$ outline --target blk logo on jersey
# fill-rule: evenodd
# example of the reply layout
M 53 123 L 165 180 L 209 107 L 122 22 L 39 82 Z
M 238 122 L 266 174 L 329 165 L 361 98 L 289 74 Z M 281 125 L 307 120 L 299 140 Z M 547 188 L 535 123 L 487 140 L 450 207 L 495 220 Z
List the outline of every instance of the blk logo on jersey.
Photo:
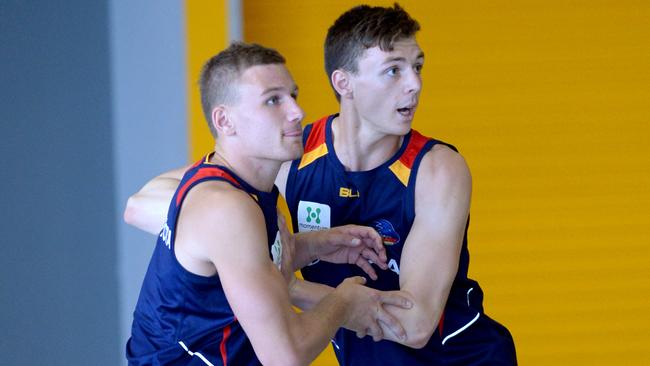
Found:
M 304 232 L 321 230 L 330 228 L 331 209 L 329 205 L 308 201 L 300 201 L 298 206 L 297 219 L 299 232 Z
M 360 197 L 360 194 L 358 190 L 355 191 L 353 188 L 350 188 L 340 187 L 339 194 L 340 197 L 349 198 L 356 198 Z
M 376 220 L 372 225 L 380 235 L 382 238 L 384 245 L 389 246 L 395 245 L 395 244 L 399 243 L 400 239 L 399 235 L 396 231 L 393 226 L 388 220 L 384 219 Z

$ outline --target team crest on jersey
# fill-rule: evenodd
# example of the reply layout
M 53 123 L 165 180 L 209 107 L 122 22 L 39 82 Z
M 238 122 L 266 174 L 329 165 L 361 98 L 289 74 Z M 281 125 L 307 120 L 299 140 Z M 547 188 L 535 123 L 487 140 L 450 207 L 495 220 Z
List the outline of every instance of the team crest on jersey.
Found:
M 329 205 L 308 201 L 300 201 L 298 207 L 297 216 L 298 228 L 299 232 L 317 231 L 330 228 L 331 209 Z
M 271 248 L 271 253 L 273 262 L 280 270 L 281 268 L 282 256 L 282 243 L 281 238 L 280 231 L 277 231 L 274 243 Z
M 381 236 L 383 241 L 384 245 L 389 246 L 395 245 L 395 244 L 399 243 L 400 239 L 399 235 L 396 231 L 393 226 L 388 220 L 384 219 L 376 220 L 372 225 Z

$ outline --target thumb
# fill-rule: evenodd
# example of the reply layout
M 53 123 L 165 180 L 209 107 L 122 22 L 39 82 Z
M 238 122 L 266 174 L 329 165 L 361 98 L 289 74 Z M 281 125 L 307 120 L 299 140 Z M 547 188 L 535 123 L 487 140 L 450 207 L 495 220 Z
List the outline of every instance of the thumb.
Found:
M 382 293 L 381 291 L 380 300 L 383 304 L 387 304 L 392 305 L 406 309 L 410 309 L 413 305 L 413 301 L 404 293 L 400 291 L 387 291 Z
M 359 276 L 353 276 L 355 277 L 350 277 L 345 280 L 347 281 L 356 284 L 364 285 L 366 282 L 366 281 L 365 277 Z

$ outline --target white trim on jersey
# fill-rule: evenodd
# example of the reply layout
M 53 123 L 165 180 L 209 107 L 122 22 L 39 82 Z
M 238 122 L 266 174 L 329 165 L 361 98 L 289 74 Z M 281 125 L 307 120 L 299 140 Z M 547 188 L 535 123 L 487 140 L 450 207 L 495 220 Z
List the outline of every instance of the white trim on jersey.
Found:
M 178 342 L 185 351 L 192 356 L 196 356 L 200 358 L 205 364 L 211 366 L 215 366 L 205 358 L 201 353 L 195 352 L 190 351 L 183 341 L 180 341 Z
M 442 342 L 442 345 L 451 338 L 457 335 L 466 329 L 470 326 L 475 322 L 477 321 L 480 316 L 480 313 L 477 313 L 475 317 L 469 322 L 465 325 L 459 329 L 445 337 Z

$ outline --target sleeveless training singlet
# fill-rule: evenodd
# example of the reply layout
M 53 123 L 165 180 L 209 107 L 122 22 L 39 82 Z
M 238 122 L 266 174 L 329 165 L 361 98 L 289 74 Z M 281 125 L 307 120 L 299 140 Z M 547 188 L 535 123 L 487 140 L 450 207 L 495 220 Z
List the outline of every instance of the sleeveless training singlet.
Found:
M 142 287 L 134 315 L 132 335 L 127 344 L 127 356 L 130 365 L 254 365 L 260 364 L 247 337 L 228 303 L 218 276 L 206 277 L 194 274 L 184 269 L 177 260 L 174 251 L 176 226 L 181 206 L 189 190 L 204 181 L 224 181 L 249 194 L 259 205 L 264 214 L 268 243 L 270 252 L 278 234 L 276 205 L 278 193 L 276 187 L 271 193 L 261 192 L 256 190 L 225 167 L 209 163 L 210 154 L 189 169 L 184 176 L 170 204 L 166 223 L 158 238 Z
M 349 224 L 373 226 L 382 237 L 388 258 L 389 270 L 377 271 L 379 278 L 373 282 L 358 266 L 317 262 L 301 269 L 305 279 L 334 287 L 349 276 L 365 276 L 368 286 L 381 290 L 399 290 L 399 269 L 402 249 L 415 217 L 415 181 L 422 157 L 437 144 L 443 144 L 455 150 L 453 146 L 425 137 L 413 129 L 405 136 L 401 147 L 393 157 L 375 169 L 360 172 L 346 171 L 334 152 L 331 123 L 336 114 L 322 119 L 306 127 L 303 134 L 304 156 L 291 164 L 286 188 L 286 199 L 292 217 L 294 230 L 301 232 L 324 229 Z M 426 365 L 447 363 L 472 364 L 472 353 L 493 352 L 482 345 L 474 345 L 478 339 L 488 338 L 488 343 L 511 348 L 512 340 L 506 329 L 485 315 L 482 306 L 483 294 L 479 284 L 467 277 L 469 258 L 466 227 L 459 260 L 458 271 L 449 295 L 447 304 L 436 331 L 424 349 L 414 349 L 389 341 L 374 342 L 371 337 L 358 338 L 354 332 L 341 328 L 333 341 L 334 350 L 341 365 Z M 498 330 L 496 336 L 482 329 L 485 326 Z M 470 330 L 481 323 L 481 332 L 475 335 Z M 514 345 L 508 358 L 514 358 Z M 435 272 L 428 268 L 422 270 Z

